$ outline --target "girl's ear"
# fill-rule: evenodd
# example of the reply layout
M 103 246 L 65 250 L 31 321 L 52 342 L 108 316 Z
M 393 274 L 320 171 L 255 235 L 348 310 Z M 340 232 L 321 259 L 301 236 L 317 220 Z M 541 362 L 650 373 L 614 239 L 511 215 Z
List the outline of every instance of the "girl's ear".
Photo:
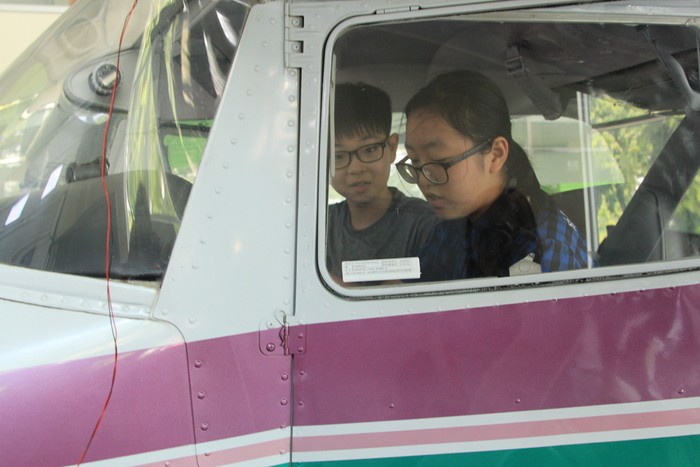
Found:
M 397 133 L 393 133 L 389 138 L 388 145 L 389 152 L 388 156 L 392 164 L 395 160 L 398 146 L 399 139 L 399 135 Z
M 491 146 L 491 152 L 487 155 L 487 159 L 489 162 L 488 167 L 489 173 L 497 173 L 502 170 L 509 154 L 509 145 L 507 140 L 503 137 L 499 136 L 494 139 Z

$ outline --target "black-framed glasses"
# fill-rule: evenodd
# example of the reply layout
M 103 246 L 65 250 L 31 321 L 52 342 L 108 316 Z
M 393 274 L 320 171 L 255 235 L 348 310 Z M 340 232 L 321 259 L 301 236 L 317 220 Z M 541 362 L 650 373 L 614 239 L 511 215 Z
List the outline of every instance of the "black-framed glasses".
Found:
M 349 166 L 354 154 L 362 163 L 368 163 L 380 160 L 384 155 L 385 149 L 388 143 L 389 137 L 382 142 L 368 144 L 353 151 L 335 151 L 335 170 L 342 169 Z
M 408 156 L 407 156 L 395 165 L 399 173 L 406 182 L 414 184 L 418 184 L 419 173 L 422 173 L 425 178 L 430 182 L 438 185 L 447 183 L 449 179 L 447 170 L 456 164 L 483 150 L 486 146 L 492 143 L 492 140 L 487 140 L 448 162 L 430 162 L 418 167 L 406 163 Z

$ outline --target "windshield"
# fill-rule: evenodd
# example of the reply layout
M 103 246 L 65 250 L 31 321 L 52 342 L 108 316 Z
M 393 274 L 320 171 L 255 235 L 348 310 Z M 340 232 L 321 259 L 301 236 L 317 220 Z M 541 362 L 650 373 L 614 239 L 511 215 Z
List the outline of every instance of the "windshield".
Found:
M 164 274 L 185 207 L 238 43 L 249 6 L 239 1 L 200 0 L 191 2 L 139 1 L 125 31 L 121 53 L 118 44 L 132 2 L 88 0 L 71 7 L 41 39 L 22 55 L 0 82 L 0 263 L 58 272 L 98 277 L 105 277 L 105 241 L 108 222 L 107 203 L 101 178 L 103 148 L 106 156 L 104 166 L 111 207 L 110 277 L 157 280 Z M 117 84 L 112 115 L 108 117 L 115 79 Z

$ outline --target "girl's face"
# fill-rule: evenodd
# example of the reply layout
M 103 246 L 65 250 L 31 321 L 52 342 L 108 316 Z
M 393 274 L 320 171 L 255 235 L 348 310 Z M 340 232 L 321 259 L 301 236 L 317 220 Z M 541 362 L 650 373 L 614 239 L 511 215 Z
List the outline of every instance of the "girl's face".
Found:
M 436 185 L 426 180 L 423 174 L 419 174 L 418 186 L 439 217 L 445 220 L 469 217 L 475 220 L 487 210 L 504 189 L 505 183 L 502 169 L 508 154 L 508 145 L 505 138 L 497 137 L 488 152 L 479 153 L 456 164 L 448 169 L 449 180 L 446 184 Z M 408 114 L 406 133 L 406 147 L 410 163 L 418 167 L 430 162 L 449 162 L 483 141 L 472 141 L 461 134 L 451 126 L 439 114 L 427 110 L 417 109 Z

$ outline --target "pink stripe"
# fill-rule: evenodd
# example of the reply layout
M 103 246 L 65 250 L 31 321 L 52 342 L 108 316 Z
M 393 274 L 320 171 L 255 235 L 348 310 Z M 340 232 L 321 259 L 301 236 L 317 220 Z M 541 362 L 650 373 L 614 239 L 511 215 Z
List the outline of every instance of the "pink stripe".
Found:
M 566 419 L 473 426 L 401 431 L 303 437 L 296 437 L 294 442 L 295 452 L 306 452 L 390 447 L 499 440 L 613 431 L 648 428 L 657 428 L 700 423 L 700 409 L 685 409 L 663 412 L 626 414 Z
M 280 456 L 279 464 L 289 461 L 290 439 L 280 439 L 266 442 L 239 447 L 215 452 L 208 456 L 199 456 L 199 467 L 213 467 L 268 457 L 275 455 Z
M 276 454 L 281 457 L 279 463 L 283 463 L 289 456 L 289 439 L 279 439 L 210 453 L 203 449 L 203 455 L 200 455 L 198 465 L 196 456 L 190 456 L 174 459 L 164 459 L 153 463 L 143 464 L 137 467 L 163 467 L 167 461 L 169 467 L 190 467 L 195 464 L 201 467 L 213 467 L 248 461 L 272 456 Z M 287 458 L 283 458 L 286 454 Z

